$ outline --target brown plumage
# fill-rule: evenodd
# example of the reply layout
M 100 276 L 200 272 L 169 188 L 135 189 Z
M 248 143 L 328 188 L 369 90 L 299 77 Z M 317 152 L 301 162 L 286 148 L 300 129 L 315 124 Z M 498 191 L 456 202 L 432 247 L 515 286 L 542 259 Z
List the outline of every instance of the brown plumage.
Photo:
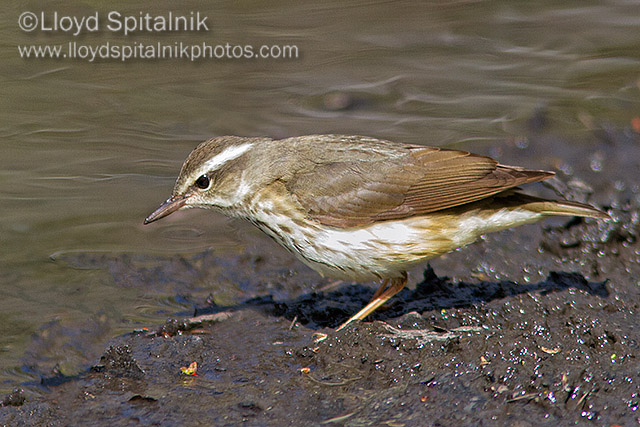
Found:
M 404 145 L 405 153 L 392 161 L 385 159 L 331 162 L 316 167 L 309 172 L 296 175 L 286 186 L 291 193 L 307 211 L 309 217 L 325 225 L 344 228 L 361 226 L 378 221 L 400 219 L 446 209 L 480 200 L 520 185 L 543 180 L 553 176 L 553 172 L 526 169 L 502 165 L 490 158 L 462 151 L 419 146 Z

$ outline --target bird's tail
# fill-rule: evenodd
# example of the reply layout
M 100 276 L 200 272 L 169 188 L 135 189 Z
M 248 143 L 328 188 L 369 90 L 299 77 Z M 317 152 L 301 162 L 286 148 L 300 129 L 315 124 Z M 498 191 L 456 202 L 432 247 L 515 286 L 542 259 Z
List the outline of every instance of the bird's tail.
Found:
M 610 219 L 610 216 L 606 213 L 587 204 L 576 202 L 561 200 L 550 200 L 522 194 L 517 194 L 523 203 L 521 207 L 530 211 L 546 215 L 560 215 L 586 217 L 601 219 Z

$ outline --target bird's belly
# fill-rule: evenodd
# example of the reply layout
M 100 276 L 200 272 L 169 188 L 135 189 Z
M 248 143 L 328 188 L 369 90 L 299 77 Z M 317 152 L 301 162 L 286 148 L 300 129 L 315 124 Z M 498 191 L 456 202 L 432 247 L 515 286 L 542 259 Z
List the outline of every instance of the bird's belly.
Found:
M 456 247 L 450 236 L 446 225 L 440 227 L 427 217 L 394 221 L 387 221 L 373 224 L 364 228 L 348 229 L 322 228 L 313 237 L 314 243 L 304 256 L 309 259 L 322 259 L 321 265 L 311 266 L 325 275 L 337 278 L 362 281 L 386 278 L 402 277 L 408 268 L 422 261 L 450 251 Z
M 365 227 L 342 229 L 322 226 L 315 223 L 295 221 L 290 217 L 284 216 L 275 221 L 271 217 L 268 228 L 264 221 L 253 222 L 260 228 L 289 250 L 306 264 L 323 275 L 339 279 L 361 281 L 400 277 L 413 265 L 472 243 L 482 234 L 522 224 L 536 221 L 542 215 L 520 209 L 512 210 L 500 209 L 492 212 L 483 212 L 482 216 L 475 211 L 446 213 L 437 213 L 400 220 L 378 222 Z

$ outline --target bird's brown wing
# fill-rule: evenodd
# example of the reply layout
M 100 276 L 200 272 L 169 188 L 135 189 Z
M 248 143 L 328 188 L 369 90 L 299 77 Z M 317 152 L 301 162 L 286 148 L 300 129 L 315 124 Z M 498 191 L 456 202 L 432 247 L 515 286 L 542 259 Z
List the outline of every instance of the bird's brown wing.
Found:
M 309 217 L 323 224 L 340 228 L 360 226 L 379 221 L 404 218 L 450 208 L 479 200 L 523 184 L 543 180 L 552 176 L 552 172 L 533 170 L 501 165 L 491 158 L 461 151 L 418 146 L 406 146 L 406 154 L 383 160 L 367 161 L 340 161 L 317 165 L 309 171 L 298 174 L 286 183 L 288 191 L 293 195 Z

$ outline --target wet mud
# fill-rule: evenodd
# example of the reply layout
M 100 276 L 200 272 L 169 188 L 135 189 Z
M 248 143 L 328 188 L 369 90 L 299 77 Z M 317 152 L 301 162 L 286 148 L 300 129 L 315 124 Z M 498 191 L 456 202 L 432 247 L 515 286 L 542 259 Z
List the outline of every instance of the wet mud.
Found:
M 589 220 L 561 219 L 494 234 L 469 247 L 437 259 L 413 273 L 413 283 L 365 321 L 336 332 L 335 327 L 364 305 L 373 294 L 375 286 L 324 281 L 266 240 L 246 253 L 204 253 L 168 257 L 145 255 L 100 256 L 82 255 L 63 262 L 105 269 L 113 278 L 114 286 L 146 285 L 153 292 L 173 290 L 188 310 L 172 314 L 172 319 L 152 330 L 137 330 L 114 338 L 76 375 L 65 375 L 38 356 L 41 341 L 34 342 L 27 358 L 42 375 L 41 383 L 27 383 L 0 401 L 0 424 L 13 425 L 287 425 L 381 425 L 398 426 L 451 425 L 632 425 L 640 422 L 640 285 L 640 205 L 638 168 L 611 172 L 611 180 L 589 173 L 589 156 L 582 156 L 563 191 L 575 199 L 588 197 L 582 179 L 593 187 L 592 200 L 609 212 L 614 220 L 606 223 Z M 515 144 L 506 144 L 500 160 L 514 163 L 524 152 Z M 235 286 L 217 296 L 205 283 Z M 603 151 L 610 142 L 599 140 Z M 97 333 L 99 323 L 87 330 Z

